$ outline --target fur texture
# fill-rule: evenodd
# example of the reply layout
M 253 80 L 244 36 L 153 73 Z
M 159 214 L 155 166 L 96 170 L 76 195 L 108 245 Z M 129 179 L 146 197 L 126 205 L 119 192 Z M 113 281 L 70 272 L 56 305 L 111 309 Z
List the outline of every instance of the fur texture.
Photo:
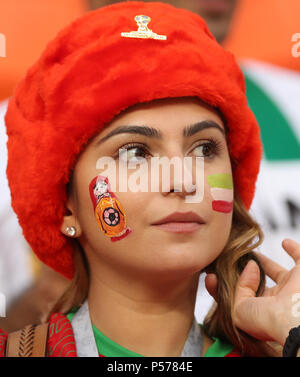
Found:
M 201 17 L 184 9 L 178 9 L 170 5 L 156 2 L 146 3 L 134 1 L 114 4 L 88 13 L 60 32 L 20 83 L 9 103 L 6 119 L 8 138 L 8 166 L 7 171 L 12 197 L 12 204 L 23 230 L 25 237 L 38 257 L 45 263 L 68 278 L 72 278 L 74 271 L 72 243 L 60 231 L 66 200 L 66 186 L 79 154 L 89 140 L 121 111 L 135 104 L 168 97 L 196 96 L 221 111 L 229 127 L 228 140 L 230 153 L 239 163 L 233 172 L 235 188 L 239 192 L 246 207 L 250 207 L 254 192 L 262 151 L 258 125 L 247 104 L 244 78 L 232 54 L 224 50 L 215 40 Z M 121 37 L 120 33 L 138 30 L 134 17 L 140 14 L 151 16 L 149 27 L 155 33 L 167 36 L 167 41 Z

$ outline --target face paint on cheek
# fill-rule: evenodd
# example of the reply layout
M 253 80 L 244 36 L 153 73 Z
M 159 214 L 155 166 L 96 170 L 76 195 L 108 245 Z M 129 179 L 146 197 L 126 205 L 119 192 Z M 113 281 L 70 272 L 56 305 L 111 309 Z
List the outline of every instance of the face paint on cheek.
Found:
M 103 231 L 106 236 L 110 237 L 111 241 L 114 242 L 122 239 L 131 233 L 131 229 L 126 225 L 126 214 L 121 204 L 113 192 L 110 191 L 110 185 L 107 177 L 99 175 L 92 180 L 89 186 L 89 190 L 92 202 L 93 202 L 95 216 L 100 229 Z
M 213 198 L 212 205 L 212 209 L 217 212 L 227 213 L 231 213 L 233 209 L 233 183 L 232 174 L 225 173 L 223 174 L 214 174 L 207 177 L 210 188 L 210 192 Z

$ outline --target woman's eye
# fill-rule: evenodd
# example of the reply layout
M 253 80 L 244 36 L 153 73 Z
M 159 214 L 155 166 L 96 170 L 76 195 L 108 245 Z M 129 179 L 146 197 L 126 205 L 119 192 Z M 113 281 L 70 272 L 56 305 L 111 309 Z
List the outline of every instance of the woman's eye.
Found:
M 220 153 L 221 147 L 219 142 L 215 140 L 211 140 L 211 141 L 204 143 L 201 144 L 195 147 L 193 151 L 196 155 L 196 157 L 212 157 L 217 155 Z
M 149 154 L 144 147 L 140 146 L 123 146 L 123 147 L 119 149 L 119 158 L 120 160 L 125 162 L 126 160 L 126 153 L 127 155 L 127 161 L 130 162 L 135 162 L 139 161 L 142 162 L 146 157 Z
M 146 147 L 142 145 L 131 144 L 127 144 L 119 148 L 118 155 L 117 157 L 120 161 L 127 162 L 125 161 L 134 163 L 139 162 L 143 162 L 148 156 L 152 157 L 151 156 Z M 222 148 L 221 144 L 218 140 L 210 139 L 208 141 L 198 145 L 193 149 L 193 153 L 198 157 L 211 158 L 219 154 Z

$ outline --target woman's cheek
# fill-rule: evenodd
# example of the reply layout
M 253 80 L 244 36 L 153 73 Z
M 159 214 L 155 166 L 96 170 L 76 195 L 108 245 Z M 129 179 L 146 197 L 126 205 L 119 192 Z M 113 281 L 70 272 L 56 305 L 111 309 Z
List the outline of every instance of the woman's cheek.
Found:
M 129 235 L 132 231 L 127 225 L 127 215 L 125 209 L 115 194 L 111 189 L 110 183 L 108 177 L 103 175 L 98 175 L 92 179 L 89 185 L 89 191 L 91 200 L 93 205 L 94 214 L 98 225 L 98 229 L 113 242 L 120 241 Z
M 232 214 L 234 201 L 233 200 L 234 195 L 233 188 L 233 181 L 231 173 L 220 173 L 216 174 L 208 175 L 207 178 L 208 186 L 209 184 L 210 195 L 212 199 L 212 203 L 211 203 L 213 211 L 225 214 Z

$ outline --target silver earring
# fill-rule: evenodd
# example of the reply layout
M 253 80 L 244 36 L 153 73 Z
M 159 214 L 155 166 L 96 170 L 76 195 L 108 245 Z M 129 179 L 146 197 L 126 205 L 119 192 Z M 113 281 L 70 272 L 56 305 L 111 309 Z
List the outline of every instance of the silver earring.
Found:
M 74 226 L 70 226 L 69 228 L 69 225 L 66 229 L 66 233 L 71 237 L 75 236 L 76 232 L 76 228 Z

